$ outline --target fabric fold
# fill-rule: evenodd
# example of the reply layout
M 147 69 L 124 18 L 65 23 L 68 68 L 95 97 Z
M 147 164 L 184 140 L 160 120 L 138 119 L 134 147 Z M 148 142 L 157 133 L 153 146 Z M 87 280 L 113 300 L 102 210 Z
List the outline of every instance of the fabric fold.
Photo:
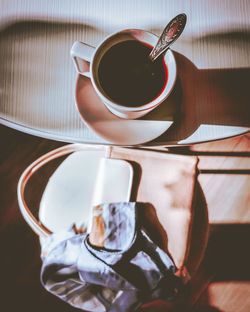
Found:
M 48 254 L 43 259 L 43 263 L 41 275 L 41 280 L 45 288 L 63 300 L 76 307 L 89 311 L 131 311 L 144 302 L 151 299 L 171 299 L 180 285 L 179 280 L 174 274 L 176 268 L 171 258 L 150 239 L 138 222 L 137 209 L 137 203 L 110 203 L 97 207 L 98 213 L 94 212 L 92 228 L 95 233 L 69 235 L 70 230 L 65 232 L 66 239 L 62 241 L 63 233 L 51 236 L 47 245 Z M 102 248 L 94 245 L 95 239 L 99 234 L 98 243 L 102 242 Z M 95 226 L 95 222 L 98 222 L 100 226 Z M 54 245 L 51 249 L 49 245 Z M 97 215 L 99 219 L 95 219 Z

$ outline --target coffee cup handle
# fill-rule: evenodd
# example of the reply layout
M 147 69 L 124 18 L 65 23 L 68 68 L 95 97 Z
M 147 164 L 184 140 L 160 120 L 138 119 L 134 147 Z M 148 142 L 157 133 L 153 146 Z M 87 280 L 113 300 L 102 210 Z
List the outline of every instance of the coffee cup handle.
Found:
M 70 52 L 77 72 L 82 75 L 87 76 L 85 77 L 91 78 L 91 74 L 89 71 L 89 63 L 91 62 L 93 54 L 94 54 L 95 48 L 89 45 L 79 41 L 75 41 L 73 45 Z

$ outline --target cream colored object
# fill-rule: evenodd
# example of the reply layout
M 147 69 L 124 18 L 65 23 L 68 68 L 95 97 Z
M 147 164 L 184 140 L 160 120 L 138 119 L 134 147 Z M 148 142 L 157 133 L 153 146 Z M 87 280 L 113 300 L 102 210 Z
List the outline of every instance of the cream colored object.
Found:
M 99 161 L 103 155 L 103 151 L 81 151 L 72 154 L 63 161 L 50 178 L 42 197 L 39 212 L 39 217 L 44 225 L 54 232 L 67 227 L 75 222 L 78 227 L 84 222 L 85 228 L 88 221 L 95 181 L 97 174 Z
M 52 175 L 45 189 L 40 203 L 39 216 L 41 222 L 53 232 L 66 228 L 75 223 L 78 228 L 82 226 L 86 229 L 91 219 L 91 206 L 106 202 L 112 202 L 129 201 L 131 192 L 133 173 L 131 165 L 127 161 L 104 158 L 104 151 L 100 150 L 80 151 L 72 154 L 65 159 Z
M 127 162 L 123 160 L 119 159 L 102 158 L 99 162 L 98 167 L 96 179 L 93 193 L 92 206 L 97 206 L 103 203 L 129 202 L 130 198 L 133 179 L 133 169 L 131 165 Z M 88 228 L 88 232 L 90 232 L 92 227 L 92 216 L 89 220 Z
M 107 203 L 116 202 L 129 201 L 130 197 L 132 184 L 133 180 L 133 170 L 131 165 L 127 162 L 123 160 L 119 159 L 102 158 L 100 159 L 97 171 L 97 174 L 93 196 L 92 207 L 106 202 Z

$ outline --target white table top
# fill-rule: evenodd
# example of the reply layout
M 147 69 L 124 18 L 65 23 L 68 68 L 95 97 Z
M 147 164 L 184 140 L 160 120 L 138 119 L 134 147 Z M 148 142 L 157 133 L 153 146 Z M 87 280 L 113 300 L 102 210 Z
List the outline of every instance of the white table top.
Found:
M 125 1 L 105 0 L 54 0 L 34 1 L 2 0 L 0 4 L 0 75 L 1 79 L 0 90 L 0 123 L 31 134 L 67 142 L 107 143 L 86 126 L 81 120 L 74 106 L 74 94 L 76 75 L 69 53 L 71 46 L 75 40 L 80 40 L 95 46 L 108 34 L 124 28 L 140 28 L 149 30 L 159 34 L 168 21 L 178 13 L 185 12 L 189 18 L 186 29 L 174 46 L 177 62 L 179 77 L 177 86 L 178 100 L 181 109 L 176 122 L 166 133 L 152 143 L 158 145 L 181 144 L 191 144 L 204 141 L 219 139 L 243 133 L 249 130 L 250 68 L 250 19 L 250 2 L 246 0 L 235 1 L 197 0 L 187 1 L 153 0 Z

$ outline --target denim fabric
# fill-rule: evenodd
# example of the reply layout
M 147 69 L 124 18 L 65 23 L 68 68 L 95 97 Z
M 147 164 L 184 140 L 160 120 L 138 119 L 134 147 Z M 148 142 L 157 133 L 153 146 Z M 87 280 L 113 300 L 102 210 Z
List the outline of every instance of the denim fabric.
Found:
M 45 248 L 41 273 L 41 281 L 46 289 L 71 305 L 84 310 L 97 312 L 108 311 L 113 312 L 124 311 L 133 311 L 142 303 L 154 299 L 169 299 L 173 296 L 180 285 L 180 281 L 174 274 L 176 268 L 170 257 L 154 243 L 150 239 L 138 222 L 137 217 L 137 208 L 136 203 L 113 203 L 111 204 L 103 204 L 103 218 L 105 226 L 105 241 L 104 248 L 98 248 L 90 245 L 88 233 L 78 234 L 71 230 L 51 235 L 43 244 Z

